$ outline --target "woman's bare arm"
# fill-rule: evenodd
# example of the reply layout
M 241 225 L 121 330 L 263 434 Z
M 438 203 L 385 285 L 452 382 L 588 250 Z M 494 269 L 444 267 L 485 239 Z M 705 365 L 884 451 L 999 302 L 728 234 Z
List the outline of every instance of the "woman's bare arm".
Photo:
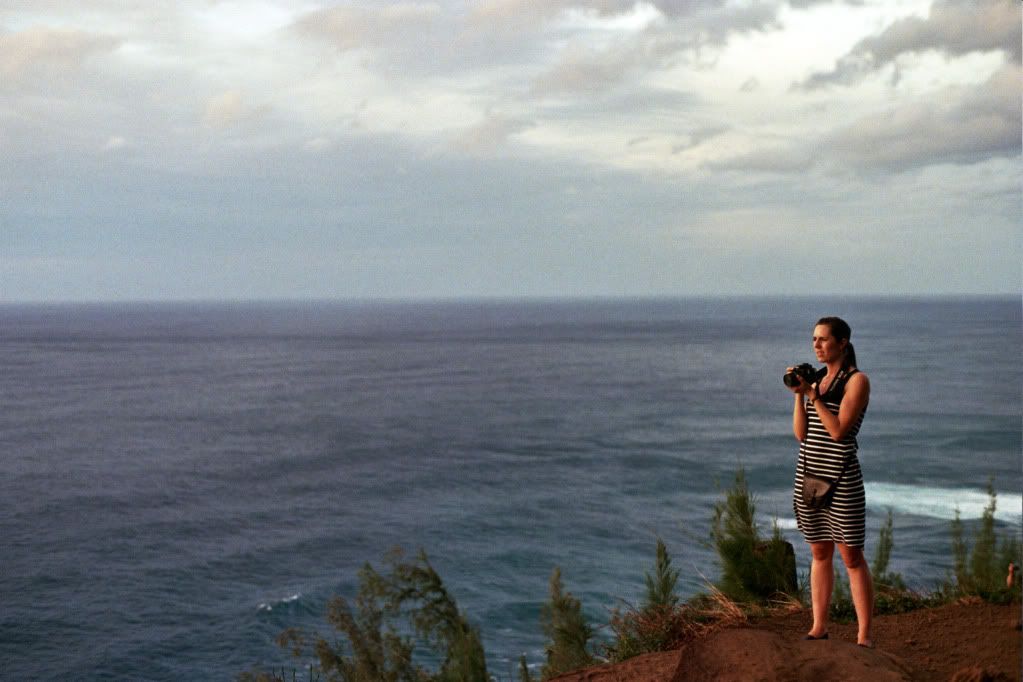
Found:
M 806 439 L 808 424 L 805 402 L 805 395 L 798 392 L 795 396 L 795 401 L 793 413 L 793 432 L 797 441 L 801 442 Z
M 822 424 L 834 441 L 841 441 L 853 427 L 865 408 L 869 399 L 870 385 L 867 376 L 860 371 L 850 377 L 846 385 L 844 395 L 837 415 L 831 412 L 820 398 L 816 399 L 813 403 Z
M 793 433 L 797 441 L 802 442 L 806 438 L 808 427 L 808 423 L 806 411 L 806 395 L 812 395 L 815 390 L 814 385 L 806 383 L 800 376 L 798 387 L 788 387 L 795 395 L 795 402 L 793 410 Z M 789 367 L 786 371 L 791 372 L 793 368 Z

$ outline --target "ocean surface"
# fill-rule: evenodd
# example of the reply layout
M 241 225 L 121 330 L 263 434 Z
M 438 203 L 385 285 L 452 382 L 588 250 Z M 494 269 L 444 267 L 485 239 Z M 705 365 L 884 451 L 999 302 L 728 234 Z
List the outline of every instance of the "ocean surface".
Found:
M 1019 533 L 1021 521 L 1021 405 L 1023 333 L 1020 299 L 712 299 L 216 304 L 4 305 L 0 315 L 0 680 L 228 680 L 256 666 L 302 667 L 272 642 L 288 626 L 330 633 L 323 611 L 332 595 L 355 596 L 358 569 L 399 545 L 412 555 L 422 547 L 483 638 L 492 675 L 507 681 L 521 653 L 535 666 L 543 659 L 539 615 L 555 565 L 595 626 L 607 621 L 609 608 L 639 599 L 660 536 L 682 574 L 679 591 L 690 596 L 720 572 L 707 540 L 713 506 L 741 464 L 756 495 L 765 534 L 776 517 L 805 572 L 810 556 L 792 521 L 791 490 L 797 448 L 791 432 L 792 397 L 780 380 L 786 365 L 812 361 L 810 332 L 817 317 L 834 313 L 850 321 L 860 366 L 871 378 L 872 396 L 859 441 L 868 499 L 868 557 L 888 509 L 894 511 L 895 545 L 891 566 L 913 586 L 931 588 L 949 572 L 949 521 L 957 505 L 966 519 L 979 519 L 989 478 L 998 490 L 999 531 Z

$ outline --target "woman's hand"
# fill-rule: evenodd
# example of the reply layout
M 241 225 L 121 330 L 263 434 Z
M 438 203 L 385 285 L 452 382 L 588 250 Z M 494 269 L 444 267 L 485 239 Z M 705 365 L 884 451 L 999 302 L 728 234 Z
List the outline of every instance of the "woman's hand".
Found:
M 787 386 L 794 394 L 804 396 L 813 395 L 817 385 L 808 383 L 802 377 L 797 375 L 797 379 L 799 380 L 799 384 L 795 387 Z M 794 369 L 794 367 L 788 367 L 785 372 L 790 374 Z

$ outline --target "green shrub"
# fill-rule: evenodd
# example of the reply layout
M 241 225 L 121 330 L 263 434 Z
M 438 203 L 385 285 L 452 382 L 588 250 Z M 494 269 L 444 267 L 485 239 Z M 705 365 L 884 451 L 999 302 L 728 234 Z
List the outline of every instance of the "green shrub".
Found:
M 311 638 L 299 630 L 286 630 L 278 639 L 278 643 L 300 657 L 310 648 L 318 660 L 317 678 L 332 682 L 478 682 L 488 679 L 483 649 L 477 629 L 470 625 L 422 550 L 414 561 L 404 561 L 400 549 L 387 555 L 390 572 L 382 575 L 367 563 L 359 572 L 360 587 L 353 606 L 341 596 L 328 602 L 327 619 L 334 628 L 345 636 L 345 641 L 332 642 L 322 637 Z M 443 662 L 438 670 L 431 672 L 413 661 L 413 651 L 420 642 L 433 650 Z M 279 680 L 274 674 L 261 673 L 262 677 L 249 677 L 259 682 Z M 400 633 L 411 629 L 415 637 Z
M 725 500 L 715 505 L 711 536 L 722 565 L 722 575 L 719 587 L 726 596 L 737 601 L 764 601 L 780 593 L 792 596 L 798 595 L 799 589 L 796 577 L 794 549 L 782 538 L 780 530 L 775 523 L 771 538 L 764 542 L 760 537 L 755 517 L 755 500 L 746 483 L 744 471 L 740 466 L 733 487 L 725 491 Z
M 550 600 L 542 607 L 541 618 L 541 626 L 549 641 L 545 647 L 546 661 L 542 669 L 541 674 L 543 680 L 593 664 L 594 659 L 587 649 L 587 644 L 593 633 L 582 614 L 580 601 L 570 594 L 563 591 L 560 568 L 556 566 L 550 579 Z
M 612 609 L 609 626 L 614 634 L 614 640 L 604 646 L 604 653 L 611 662 L 619 662 L 643 653 L 668 650 L 679 647 L 687 631 L 685 609 L 679 605 L 679 599 L 675 591 L 679 573 L 671 568 L 671 561 L 663 541 L 658 537 L 654 572 L 645 574 L 646 591 L 643 603 L 639 609 L 629 606 Z
M 847 581 L 841 566 L 841 561 L 840 557 L 835 557 L 833 568 L 833 589 L 829 609 L 829 618 L 841 622 L 845 622 L 855 619 L 855 611 Z
M 656 558 L 654 574 L 645 573 L 646 594 L 642 609 L 646 610 L 660 607 L 665 608 L 674 607 L 678 602 L 678 597 L 675 591 L 680 572 L 671 568 L 671 560 L 664 543 L 661 539 L 657 538 L 655 554 Z
M 318 682 L 320 679 L 318 673 L 311 669 L 308 672 L 308 677 L 299 678 L 297 671 L 293 669 L 289 674 L 282 669 L 279 673 L 275 670 L 269 671 L 259 671 L 243 672 L 236 677 L 237 682 Z
M 871 565 L 871 572 L 875 587 L 879 592 L 888 588 L 898 591 L 905 591 L 906 587 L 901 574 L 888 572 L 888 566 L 894 542 L 893 523 L 893 510 L 888 509 L 886 522 L 880 530 L 878 543 L 876 547 L 874 560 Z
M 951 526 L 951 538 L 955 584 L 946 588 L 955 596 L 978 596 L 988 601 L 1003 603 L 1018 599 L 1020 594 L 1019 581 L 1010 586 L 1006 584 L 1009 563 L 1021 564 L 1020 544 L 1018 533 L 1012 531 L 999 542 L 995 526 L 995 514 L 998 496 L 989 480 L 988 487 L 989 502 L 984 510 L 971 551 L 964 537 L 964 526 L 957 506 Z
M 525 655 L 521 655 L 519 661 L 519 682 L 535 682 L 528 669 Z

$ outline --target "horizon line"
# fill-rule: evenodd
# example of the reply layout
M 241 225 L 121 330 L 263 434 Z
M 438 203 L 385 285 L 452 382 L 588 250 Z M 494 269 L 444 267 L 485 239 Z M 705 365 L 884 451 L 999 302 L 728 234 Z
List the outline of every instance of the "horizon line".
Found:
M 1021 292 L 863 293 L 831 292 L 817 295 L 773 293 L 686 294 L 520 294 L 409 296 L 369 296 L 335 297 L 320 296 L 234 297 L 124 298 L 42 299 L 0 300 L 0 306 L 147 305 L 251 305 L 284 304 L 406 304 L 475 303 L 556 302 L 672 301 L 695 300 L 817 300 L 824 299 L 908 301 L 1023 299 Z

